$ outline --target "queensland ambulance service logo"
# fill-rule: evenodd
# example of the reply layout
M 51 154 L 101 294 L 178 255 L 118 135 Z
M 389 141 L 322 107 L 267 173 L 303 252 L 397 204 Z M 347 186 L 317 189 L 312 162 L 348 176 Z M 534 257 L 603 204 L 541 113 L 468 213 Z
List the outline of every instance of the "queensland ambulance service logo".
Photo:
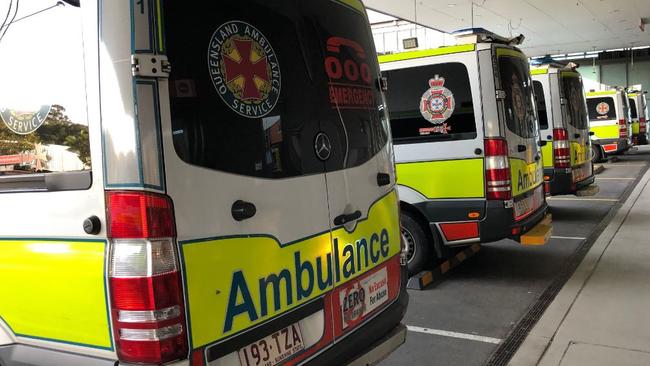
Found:
M 452 128 L 444 123 L 453 114 L 455 107 L 455 99 L 452 92 L 448 89 L 444 87 L 445 79 L 436 74 L 435 78 L 429 80 L 430 89 L 427 90 L 422 96 L 420 104 L 420 111 L 423 118 L 435 125 L 441 125 L 433 132 L 444 133 L 448 133 Z
M 260 118 L 270 113 L 275 106 L 280 96 L 281 84 L 280 67 L 274 49 L 265 36 L 255 27 L 242 21 L 230 21 L 221 25 L 213 34 L 209 46 L 208 63 L 211 79 L 215 88 L 223 101 L 235 112 L 246 118 Z
M 48 105 L 39 106 L 36 111 L 22 111 L 6 108 L 0 108 L 0 117 L 6 126 L 13 132 L 17 134 L 24 135 L 32 133 L 42 126 L 50 112 L 52 106 Z
M 596 110 L 598 114 L 603 115 L 607 115 L 610 110 L 609 104 L 605 102 L 601 102 L 596 106 Z

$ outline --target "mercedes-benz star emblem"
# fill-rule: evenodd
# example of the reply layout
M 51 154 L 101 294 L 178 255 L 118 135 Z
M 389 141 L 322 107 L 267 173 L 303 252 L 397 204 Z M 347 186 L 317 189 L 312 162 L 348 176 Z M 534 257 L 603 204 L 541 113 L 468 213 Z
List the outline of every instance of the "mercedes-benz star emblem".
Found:
M 321 132 L 316 135 L 314 142 L 315 153 L 320 160 L 324 161 L 328 160 L 331 154 L 331 145 L 329 137 L 325 133 Z

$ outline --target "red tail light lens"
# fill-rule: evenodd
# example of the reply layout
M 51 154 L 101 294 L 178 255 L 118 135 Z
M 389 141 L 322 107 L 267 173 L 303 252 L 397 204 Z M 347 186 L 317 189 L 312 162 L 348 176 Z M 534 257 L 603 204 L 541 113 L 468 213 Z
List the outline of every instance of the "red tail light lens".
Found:
M 570 145 L 568 138 L 568 130 L 561 128 L 555 128 L 553 131 L 553 140 L 554 162 L 554 167 L 556 168 L 563 169 L 570 168 L 571 164 Z
M 619 137 L 622 138 L 627 138 L 628 136 L 628 128 L 627 123 L 625 119 L 621 119 L 620 121 L 619 119 Z
M 507 142 L 503 139 L 486 139 L 484 144 L 486 161 L 485 162 L 486 175 L 487 199 L 494 200 L 508 200 L 512 198 L 511 175 L 508 157 L 508 149 Z
M 640 121 L 640 134 L 645 134 L 646 132 L 646 119 L 643 117 L 641 117 L 639 123 Z
M 111 247 L 109 273 L 111 307 L 118 357 L 121 362 L 157 365 L 188 357 L 188 347 L 182 290 L 175 239 L 175 226 L 171 200 L 167 197 L 144 192 L 109 192 L 107 196 L 108 210 L 108 224 Z

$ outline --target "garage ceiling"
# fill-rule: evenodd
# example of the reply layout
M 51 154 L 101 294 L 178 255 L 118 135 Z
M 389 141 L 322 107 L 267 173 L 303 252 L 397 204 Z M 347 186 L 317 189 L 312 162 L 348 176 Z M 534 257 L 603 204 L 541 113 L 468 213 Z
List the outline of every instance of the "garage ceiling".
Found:
M 646 26 L 645 33 L 640 28 L 641 18 L 650 23 L 650 0 L 474 0 L 474 27 L 482 27 L 505 36 L 523 34 L 527 37 L 521 48 L 530 56 L 550 54 L 560 54 L 598 50 L 634 47 L 650 45 L 650 24 Z M 472 27 L 472 0 L 365 0 L 366 6 L 371 9 L 445 32 Z

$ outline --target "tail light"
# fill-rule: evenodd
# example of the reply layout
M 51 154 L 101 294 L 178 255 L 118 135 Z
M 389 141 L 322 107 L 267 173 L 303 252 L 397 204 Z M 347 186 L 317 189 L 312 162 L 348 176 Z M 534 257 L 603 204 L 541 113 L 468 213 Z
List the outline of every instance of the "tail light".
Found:
M 508 200 L 512 198 L 511 185 L 511 175 L 508 156 L 508 148 L 506 140 L 502 139 L 485 139 L 485 153 L 486 161 L 485 166 L 486 172 L 487 194 L 487 199 L 494 200 Z
M 568 131 L 563 128 L 555 128 L 553 131 L 553 141 L 554 163 L 554 167 L 562 169 L 570 168 L 571 159 L 570 150 L 570 143 L 568 139 Z
M 619 119 L 619 137 L 622 138 L 628 138 L 628 128 L 627 123 L 625 119 L 621 119 L 620 121 Z
M 645 134 L 646 132 L 646 119 L 644 117 L 640 117 L 640 134 Z
M 188 347 L 181 282 L 175 238 L 176 234 L 172 204 L 168 197 L 144 192 L 116 192 L 107 192 L 108 222 L 108 230 L 111 246 L 109 276 L 112 314 L 118 357 L 123 362 L 146 364 L 161 364 L 187 357 Z

